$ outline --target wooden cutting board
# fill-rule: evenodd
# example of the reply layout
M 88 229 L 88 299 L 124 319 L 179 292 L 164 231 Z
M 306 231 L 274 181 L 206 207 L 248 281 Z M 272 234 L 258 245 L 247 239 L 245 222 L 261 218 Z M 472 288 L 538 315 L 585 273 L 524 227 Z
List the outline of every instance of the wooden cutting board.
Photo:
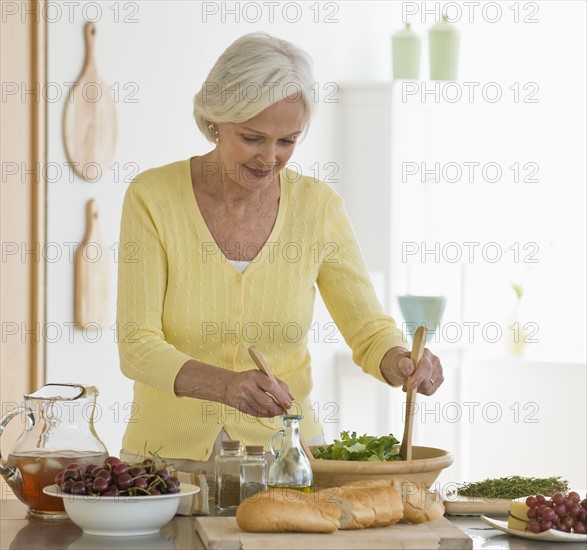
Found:
M 86 44 L 86 56 L 84 65 L 76 85 L 72 86 L 65 106 L 63 131 L 66 152 L 76 174 L 87 181 L 97 181 L 108 172 L 115 148 L 117 128 L 115 104 L 110 89 L 98 74 L 94 57 L 94 46 L 96 27 L 93 23 L 87 22 L 84 29 Z
M 446 514 L 454 516 L 476 516 L 487 515 L 492 517 L 503 516 L 507 516 L 511 500 L 507 499 L 495 499 L 491 500 L 478 497 L 455 496 L 443 502 Z
M 91 199 L 86 206 L 86 233 L 83 241 L 76 251 L 75 258 L 75 324 L 82 328 L 89 323 L 94 323 L 105 328 L 109 322 L 109 257 L 108 250 L 100 238 L 98 226 L 98 206 L 95 200 Z
M 361 548 L 378 549 L 392 549 L 399 548 L 425 550 L 430 549 L 473 549 L 472 539 L 445 518 L 433 522 L 417 525 L 412 525 L 401 523 L 392 526 L 360 530 L 340 530 L 332 534 L 294 533 L 251 533 L 240 530 L 234 517 L 197 517 L 196 522 L 196 530 L 207 550 L 267 549 L 272 550 L 278 548 L 296 550 L 307 550 L 311 548 L 346 550 Z

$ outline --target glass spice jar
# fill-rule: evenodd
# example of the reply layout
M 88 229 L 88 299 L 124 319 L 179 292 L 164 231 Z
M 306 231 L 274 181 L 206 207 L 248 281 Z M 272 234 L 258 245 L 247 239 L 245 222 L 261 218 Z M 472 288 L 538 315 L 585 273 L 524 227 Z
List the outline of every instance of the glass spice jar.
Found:
M 267 463 L 263 446 L 246 446 L 245 451 L 245 456 L 241 463 L 240 470 L 240 499 L 242 500 L 266 489 L 267 487 Z
M 215 463 L 216 492 L 215 501 L 217 510 L 221 512 L 237 509 L 240 499 L 240 467 L 243 456 L 240 441 L 236 440 L 227 440 L 222 442 L 220 454 L 216 456 Z

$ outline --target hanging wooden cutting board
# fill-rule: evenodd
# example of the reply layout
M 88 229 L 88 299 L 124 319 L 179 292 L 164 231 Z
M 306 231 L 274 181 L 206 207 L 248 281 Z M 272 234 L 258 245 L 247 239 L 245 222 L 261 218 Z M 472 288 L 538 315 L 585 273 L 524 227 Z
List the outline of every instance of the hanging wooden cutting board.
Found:
M 109 259 L 108 250 L 100 239 L 98 224 L 98 207 L 95 200 L 91 198 L 86 207 L 86 233 L 83 241 L 76 251 L 75 258 L 75 324 L 82 328 L 89 323 L 105 327 L 109 324 Z
M 87 181 L 97 181 L 108 172 L 116 144 L 116 113 L 114 99 L 107 85 L 98 74 L 94 58 L 94 45 L 96 33 L 96 26 L 88 21 L 85 26 L 86 54 L 85 63 L 76 85 L 71 87 L 64 112 L 64 140 L 66 152 L 76 174 Z

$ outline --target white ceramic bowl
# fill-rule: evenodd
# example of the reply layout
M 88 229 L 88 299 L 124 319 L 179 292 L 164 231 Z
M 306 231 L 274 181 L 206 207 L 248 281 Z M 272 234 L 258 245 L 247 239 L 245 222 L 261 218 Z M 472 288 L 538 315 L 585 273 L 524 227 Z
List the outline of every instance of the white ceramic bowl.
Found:
M 63 499 L 65 510 L 71 520 L 83 530 L 85 534 L 107 536 L 133 536 L 157 533 L 177 512 L 180 498 L 197 493 L 201 489 L 194 485 L 181 483 L 179 493 L 151 496 L 130 497 L 116 496 L 108 497 L 98 496 L 75 495 L 62 493 L 57 485 L 52 485 L 44 488 L 43 492 L 48 495 Z

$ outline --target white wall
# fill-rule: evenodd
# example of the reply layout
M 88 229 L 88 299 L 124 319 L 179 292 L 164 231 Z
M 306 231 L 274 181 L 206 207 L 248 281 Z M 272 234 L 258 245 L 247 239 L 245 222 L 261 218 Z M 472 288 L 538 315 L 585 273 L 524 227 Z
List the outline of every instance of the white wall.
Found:
M 99 73 L 108 83 L 119 86 L 118 143 L 113 163 L 118 163 L 120 178 L 116 182 L 112 171 L 96 183 L 68 180 L 67 174 L 50 181 L 48 189 L 48 241 L 57 243 L 76 242 L 83 240 L 85 203 L 90 198 L 96 198 L 101 208 L 101 234 L 108 247 L 117 243 L 122 199 L 134 165 L 140 170 L 209 151 L 209 145 L 199 136 L 191 115 L 193 96 L 219 54 L 237 37 L 254 30 L 265 30 L 301 45 L 314 57 L 317 88 L 325 93 L 330 82 L 381 81 L 390 79 L 390 35 L 402 26 L 402 2 L 321 2 L 319 12 L 312 11 L 313 2 L 296 2 L 302 16 L 298 23 L 287 22 L 278 8 L 271 23 L 266 5 L 259 1 L 263 16 L 258 23 L 247 23 L 243 13 L 238 24 L 230 14 L 211 14 L 204 24 L 202 11 L 211 3 L 178 1 L 104 2 L 97 23 L 96 57 Z M 585 63 L 584 2 L 540 2 L 537 24 L 512 23 L 513 12 L 504 7 L 501 20 L 491 25 L 478 12 L 473 23 L 467 22 L 465 14 L 458 25 L 462 32 L 461 80 L 513 82 L 540 81 L 549 116 L 538 121 L 528 112 L 522 122 L 541 134 L 560 160 L 559 168 L 565 170 L 565 184 L 574 173 L 584 183 L 584 162 L 584 141 L 564 141 L 573 120 L 584 121 Z M 98 386 L 102 393 L 99 401 L 103 415 L 96 427 L 112 453 L 117 453 L 124 428 L 124 409 L 132 398 L 132 383 L 120 374 L 113 331 L 108 329 L 94 343 L 87 341 L 95 336 L 74 331 L 70 339 L 67 324 L 73 320 L 73 266 L 64 247 L 64 258 L 48 264 L 48 321 L 61 328 L 62 336 L 47 343 L 47 381 L 77 381 Z M 93 19 L 96 9 L 80 2 L 71 21 L 66 10 L 49 24 L 48 80 L 63 88 L 77 78 L 83 62 L 83 14 Z M 319 103 L 319 111 L 310 133 L 293 158 L 307 174 L 316 161 L 322 169 L 328 161 L 339 162 L 336 104 Z M 316 399 L 325 412 L 335 397 L 332 381 L 333 354 L 340 346 L 317 342 L 312 344 L 315 365 Z M 65 98 L 49 104 L 49 161 L 66 169 L 61 126 Z M 585 193 L 565 202 L 566 186 L 562 193 L 552 192 L 557 208 L 575 208 L 573 219 L 584 231 L 584 219 L 576 217 Z M 434 22 L 431 14 L 423 22 L 420 14 L 411 21 L 422 36 Z M 114 324 L 116 266 L 112 258 L 111 313 Z M 421 77 L 428 76 L 426 46 L 424 41 Z M 323 324 L 329 319 L 319 303 L 317 321 Z M 517 142 L 507 119 L 503 135 Z M 235 2 L 215 4 L 231 8 Z M 338 22 L 323 22 L 330 16 Z M 294 17 L 293 9 L 284 16 Z M 333 428 L 326 426 L 329 438 Z M 117 8 L 120 20 L 114 21 Z M 125 17 L 138 22 L 124 22 Z

